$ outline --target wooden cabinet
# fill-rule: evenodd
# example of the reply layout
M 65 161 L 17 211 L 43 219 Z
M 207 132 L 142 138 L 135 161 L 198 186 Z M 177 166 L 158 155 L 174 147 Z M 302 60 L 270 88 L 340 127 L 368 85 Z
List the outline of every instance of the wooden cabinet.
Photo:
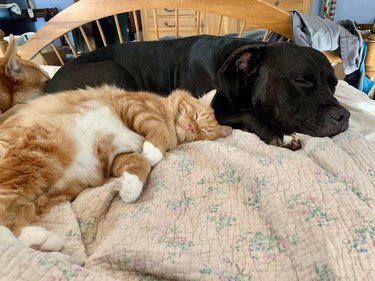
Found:
M 142 10 L 141 13 L 143 33 L 144 40 L 154 40 L 168 36 L 181 37 L 202 34 L 221 35 L 231 33 L 239 33 L 243 22 L 238 20 L 213 14 L 205 13 L 200 13 L 190 10 L 183 10 L 169 9 L 152 9 Z M 295 10 L 301 11 L 307 14 L 311 14 L 311 8 L 312 0 L 263 0 L 263 1 L 286 11 Z M 258 28 L 250 23 L 246 23 L 244 27 L 244 31 L 256 29 Z
M 197 30 L 197 12 L 190 10 L 162 9 L 149 9 L 141 11 L 143 34 L 145 40 L 155 40 L 167 36 L 172 36 L 181 37 L 196 34 Z
M 203 13 L 201 17 L 200 30 L 200 34 L 222 35 L 225 34 L 231 33 L 235 33 L 239 32 L 240 28 L 240 21 L 238 20 L 226 17 L 222 17 L 218 15 L 206 13 Z
M 312 14 L 311 13 L 312 7 L 312 0 L 261 0 L 266 3 L 274 6 L 282 10 L 287 11 L 293 11 L 291 10 L 299 11 L 308 15 Z M 247 23 L 245 26 L 244 31 L 248 31 L 252 30 L 257 29 L 257 26 L 251 25 L 251 23 Z

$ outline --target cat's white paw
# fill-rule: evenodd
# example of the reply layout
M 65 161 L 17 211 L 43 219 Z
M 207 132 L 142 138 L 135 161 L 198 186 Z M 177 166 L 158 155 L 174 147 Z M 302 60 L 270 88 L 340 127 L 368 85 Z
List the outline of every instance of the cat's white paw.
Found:
M 60 251 L 63 246 L 64 242 L 62 238 L 55 234 L 46 230 L 45 228 L 36 226 L 29 226 L 22 228 L 22 229 L 20 234 L 17 239 L 25 246 L 38 250 L 47 251 Z
M 20 235 L 19 234 L 18 239 L 25 247 L 30 247 L 43 244 L 47 239 L 48 237 L 46 229 L 42 227 L 34 226 L 28 226 L 23 228 L 22 229 Z
M 122 180 L 121 187 L 119 194 L 123 201 L 128 203 L 136 201 L 142 192 L 143 184 L 139 179 L 138 176 L 130 174 L 126 172 L 124 172 L 122 176 Z
M 147 141 L 145 141 L 143 145 L 143 154 L 149 161 L 151 166 L 155 166 L 161 159 L 162 161 L 163 156 L 162 152 L 156 147 L 151 143 Z
M 11 244 L 15 245 L 16 244 L 21 244 L 20 242 L 8 228 L 2 225 L 0 225 L 0 244 Z
M 48 231 L 47 232 L 48 237 L 47 240 L 41 245 L 40 250 L 43 251 L 51 251 L 58 252 L 63 248 L 64 244 L 64 240 L 58 235 L 52 232 Z

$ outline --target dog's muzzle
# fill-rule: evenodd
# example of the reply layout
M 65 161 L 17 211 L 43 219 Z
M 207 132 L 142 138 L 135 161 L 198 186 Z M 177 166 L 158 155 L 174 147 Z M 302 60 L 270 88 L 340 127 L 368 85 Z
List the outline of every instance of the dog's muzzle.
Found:
M 349 122 L 350 112 L 344 108 L 340 106 L 330 106 L 323 109 L 319 110 L 319 112 L 313 113 L 308 115 L 302 123 L 304 128 L 301 127 L 298 131 L 302 133 L 305 133 L 313 136 L 320 137 L 332 136 L 344 131 L 349 128 Z

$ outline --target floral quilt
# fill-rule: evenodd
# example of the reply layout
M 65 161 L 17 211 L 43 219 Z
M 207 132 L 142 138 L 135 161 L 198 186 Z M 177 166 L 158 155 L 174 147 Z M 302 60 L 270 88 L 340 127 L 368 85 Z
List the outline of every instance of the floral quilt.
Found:
M 215 141 L 202 141 L 183 145 L 172 151 L 153 169 L 140 199 L 134 204 L 123 203 L 118 195 L 119 181 L 115 179 L 100 187 L 88 189 L 81 193 L 74 202 L 59 205 L 43 218 L 43 224 L 51 230 L 58 232 L 66 239 L 66 245 L 62 253 L 43 253 L 27 248 L 9 245 L 0 245 L 0 280 L 261 280 L 375 280 L 375 151 L 362 135 L 350 129 L 332 138 L 315 138 L 302 135 L 303 149 L 294 152 L 284 149 L 266 145 L 255 135 L 237 130 L 229 137 Z

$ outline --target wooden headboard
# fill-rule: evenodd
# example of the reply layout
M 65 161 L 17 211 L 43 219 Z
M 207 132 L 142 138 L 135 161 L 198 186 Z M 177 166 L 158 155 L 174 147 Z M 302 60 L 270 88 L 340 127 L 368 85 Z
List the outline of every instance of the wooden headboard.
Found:
M 276 32 L 290 38 L 290 32 L 289 17 L 288 13 L 260 0 L 235 0 L 231 1 L 223 0 L 181 0 L 177 1 L 159 0 L 80 0 L 64 10 L 47 22 L 27 44 L 19 48 L 19 54 L 25 59 L 31 59 L 40 51 L 52 42 L 58 38 L 77 28 L 82 32 L 81 26 L 90 22 L 96 22 L 98 25 L 98 19 L 110 16 L 115 16 L 123 13 L 130 12 L 136 15 L 135 11 L 150 9 L 161 9 L 192 10 L 197 12 L 197 21 L 202 13 L 206 12 L 236 19 Z M 140 38 L 140 31 L 137 29 L 137 37 Z M 199 28 L 196 33 L 199 34 Z M 86 37 L 83 31 L 83 37 Z
M 289 12 L 278 8 L 278 6 L 288 9 L 296 7 L 307 13 L 311 10 L 311 0 L 231 0 L 181 0 L 177 1 L 165 0 L 80 0 L 58 14 L 45 24 L 26 45 L 20 47 L 18 53 L 23 59 L 31 59 L 46 47 L 51 45 L 62 64 L 64 63 L 56 48 L 54 41 L 59 38 L 64 37 L 69 45 L 73 54 L 77 56 L 74 46 L 69 38 L 68 33 L 76 29 L 81 33 L 89 50 L 92 50 L 87 36 L 82 26 L 91 22 L 96 23 L 104 44 L 106 45 L 106 37 L 101 27 L 99 19 L 113 16 L 115 21 L 120 42 L 123 42 L 121 27 L 118 18 L 118 14 L 129 13 L 134 18 L 137 40 L 152 40 L 159 39 L 160 28 L 158 11 L 163 10 L 173 13 L 176 22 L 172 27 L 177 37 L 183 36 L 184 11 L 190 11 L 193 15 L 193 19 L 195 27 L 194 34 L 219 34 L 225 20 L 232 19 L 237 22 L 239 37 L 250 26 L 270 30 L 285 36 L 291 39 Z M 151 19 L 154 23 L 154 36 L 146 37 L 146 30 L 142 33 L 139 28 L 139 14 L 143 14 L 142 21 L 145 29 L 145 13 L 151 14 Z M 202 19 L 207 13 L 217 15 L 216 26 L 208 32 L 200 28 Z

